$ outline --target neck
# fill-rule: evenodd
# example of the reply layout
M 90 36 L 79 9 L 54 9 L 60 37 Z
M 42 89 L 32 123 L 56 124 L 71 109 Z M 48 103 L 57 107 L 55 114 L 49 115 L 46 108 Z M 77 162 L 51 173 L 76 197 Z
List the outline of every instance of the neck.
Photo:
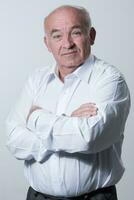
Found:
M 79 66 L 75 67 L 58 67 L 59 71 L 59 77 L 62 82 L 64 82 L 64 78 L 68 75 L 74 72 Z

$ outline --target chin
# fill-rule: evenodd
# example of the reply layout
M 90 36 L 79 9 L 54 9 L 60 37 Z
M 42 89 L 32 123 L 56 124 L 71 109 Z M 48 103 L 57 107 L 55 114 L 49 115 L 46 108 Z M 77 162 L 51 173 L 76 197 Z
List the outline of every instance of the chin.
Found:
M 69 62 L 63 62 L 63 66 L 71 68 L 72 67 L 76 67 L 81 65 L 84 61 L 81 59 L 82 60 L 75 61 L 73 60 Z
M 68 68 L 76 68 L 82 64 L 76 63 L 66 63 L 65 65 L 65 63 L 61 66 Z

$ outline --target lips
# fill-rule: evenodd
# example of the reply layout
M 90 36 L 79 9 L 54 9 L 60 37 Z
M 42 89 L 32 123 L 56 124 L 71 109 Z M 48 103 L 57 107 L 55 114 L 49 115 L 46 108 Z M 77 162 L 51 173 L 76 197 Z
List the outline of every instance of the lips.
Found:
M 71 51 L 63 53 L 62 52 L 62 56 L 67 55 L 72 55 L 77 53 L 79 51 L 74 50 L 76 51 Z

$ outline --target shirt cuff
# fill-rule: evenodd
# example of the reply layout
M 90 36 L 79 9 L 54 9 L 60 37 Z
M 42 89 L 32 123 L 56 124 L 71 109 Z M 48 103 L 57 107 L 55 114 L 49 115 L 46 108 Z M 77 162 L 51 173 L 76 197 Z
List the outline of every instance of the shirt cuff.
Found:
M 60 116 L 57 116 L 48 111 L 47 111 L 43 109 L 43 110 L 40 111 L 40 113 L 37 118 L 35 122 L 35 127 L 36 131 L 43 132 L 41 131 L 46 132 L 47 132 L 52 130 L 55 123 Z
M 33 111 L 29 117 L 28 121 L 27 122 L 27 128 L 33 131 L 35 131 L 36 127 L 36 124 L 38 119 L 42 112 L 42 110 L 41 109 L 37 109 L 39 110 L 35 110 L 34 113 Z
M 57 116 L 48 111 L 44 109 L 40 109 L 35 111 L 30 115 L 27 125 L 27 129 L 28 128 L 33 131 L 36 132 L 37 135 L 40 135 L 40 133 L 43 137 L 42 132 L 46 134 L 50 134 L 50 133 L 52 130 L 55 123 L 59 118 L 59 116 Z

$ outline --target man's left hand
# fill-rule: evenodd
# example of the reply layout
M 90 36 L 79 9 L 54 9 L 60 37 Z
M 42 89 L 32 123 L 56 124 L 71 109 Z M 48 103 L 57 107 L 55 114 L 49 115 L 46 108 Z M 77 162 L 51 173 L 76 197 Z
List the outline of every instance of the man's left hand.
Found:
M 97 111 L 98 109 L 95 104 L 96 103 L 86 103 L 84 104 L 83 104 L 77 109 L 72 112 L 71 117 L 89 117 L 97 115 Z

